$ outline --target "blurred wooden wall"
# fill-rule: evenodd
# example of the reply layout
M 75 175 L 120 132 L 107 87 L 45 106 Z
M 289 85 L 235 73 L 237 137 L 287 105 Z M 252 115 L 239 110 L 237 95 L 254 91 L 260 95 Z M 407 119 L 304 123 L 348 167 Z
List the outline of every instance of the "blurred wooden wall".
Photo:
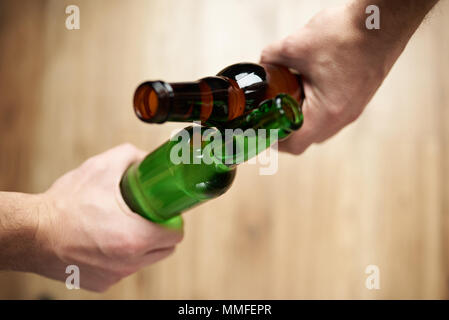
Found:
M 278 174 L 260 177 L 257 165 L 243 165 L 231 190 L 224 196 L 186 214 L 186 237 L 173 256 L 124 280 L 102 295 L 80 290 L 66 290 L 65 285 L 35 275 L 0 272 L 0 298 L 102 298 L 129 299 L 190 298 L 447 298 L 449 294 L 447 277 L 449 269 L 449 56 L 449 2 L 442 2 L 433 12 L 414 38 L 361 118 L 330 141 L 313 147 L 300 157 L 280 155 Z M 223 66 L 242 61 L 257 61 L 263 46 L 297 29 L 319 10 L 345 1 L 251 0 L 220 1 L 216 0 L 48 1 L 1 0 L 0 10 L 0 189 L 9 191 L 42 192 L 61 174 L 79 165 L 84 159 L 126 141 L 150 151 L 167 139 L 172 130 L 183 125 L 150 126 L 138 121 L 132 112 L 131 101 L 135 87 L 144 79 L 187 80 L 217 73 Z M 77 4 L 81 11 L 81 30 L 65 29 L 65 6 Z M 379 265 L 381 289 L 369 291 L 365 286 L 365 267 L 370 264 Z

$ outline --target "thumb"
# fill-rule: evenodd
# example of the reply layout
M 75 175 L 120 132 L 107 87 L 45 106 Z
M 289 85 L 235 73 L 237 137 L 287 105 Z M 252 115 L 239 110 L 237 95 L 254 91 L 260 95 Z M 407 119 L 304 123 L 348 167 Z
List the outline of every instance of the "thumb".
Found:
M 111 167 L 121 171 L 125 170 L 131 163 L 137 162 L 143 159 L 147 153 L 131 144 L 125 143 L 126 144 L 119 145 L 99 155 L 99 157 L 103 157 L 109 164 L 110 162 Z
M 303 42 L 301 34 L 303 32 L 299 32 L 289 36 L 279 41 L 277 41 L 266 46 L 263 50 L 260 59 L 261 63 L 282 65 L 296 70 L 299 73 L 304 74 L 306 70 L 307 64 L 307 48 Z
M 283 42 L 283 40 L 280 41 L 277 41 L 266 46 L 263 50 L 260 59 L 261 63 L 274 64 L 279 64 L 283 65 L 291 59 L 287 59 L 283 52 L 284 47 Z

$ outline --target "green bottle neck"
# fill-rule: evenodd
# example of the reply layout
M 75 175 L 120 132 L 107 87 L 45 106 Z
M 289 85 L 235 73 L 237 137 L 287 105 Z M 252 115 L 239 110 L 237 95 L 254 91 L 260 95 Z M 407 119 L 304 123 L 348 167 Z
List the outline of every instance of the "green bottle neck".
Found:
M 301 108 L 297 101 L 288 95 L 284 94 L 280 94 L 274 98 L 263 102 L 254 110 L 248 114 L 234 120 L 229 123 L 229 129 L 219 130 L 222 136 L 224 152 L 215 156 L 219 162 L 230 168 L 231 168 L 256 156 L 271 146 L 278 141 L 286 138 L 301 127 L 303 122 L 303 116 Z

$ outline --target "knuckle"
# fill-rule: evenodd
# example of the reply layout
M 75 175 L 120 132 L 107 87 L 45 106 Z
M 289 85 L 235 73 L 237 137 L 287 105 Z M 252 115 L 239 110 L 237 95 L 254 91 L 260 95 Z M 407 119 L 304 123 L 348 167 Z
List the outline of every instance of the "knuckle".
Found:
M 261 57 L 260 58 L 261 62 L 268 62 L 270 59 L 270 53 L 269 49 L 265 48 L 265 50 L 264 48 L 261 54 Z
M 130 268 L 132 267 L 124 266 L 126 267 L 121 267 L 115 270 L 114 273 L 115 277 L 114 278 L 115 282 L 114 283 L 119 281 L 124 278 L 130 275 L 135 272 L 134 268 Z
M 327 109 L 328 113 L 328 115 L 332 117 L 333 118 L 337 118 L 341 116 L 344 112 L 344 107 L 343 107 L 340 105 L 335 105 Z
M 110 286 L 118 282 L 125 276 L 124 272 L 120 266 L 119 267 L 117 262 L 111 261 L 109 266 L 105 269 L 103 274 L 104 276 L 104 285 L 106 286 Z
M 122 149 L 127 152 L 136 152 L 137 150 L 137 149 L 133 144 L 129 143 L 125 143 L 121 145 L 120 144 L 119 148 Z
M 285 150 L 289 153 L 295 155 L 299 155 L 303 153 L 307 146 L 304 145 L 304 143 L 298 143 L 294 141 L 291 142 L 286 148 Z
M 284 58 L 291 59 L 296 57 L 297 53 L 296 45 L 297 47 L 296 39 L 292 36 L 288 36 L 282 41 L 280 51 L 281 49 L 281 54 Z
M 99 161 L 98 159 L 92 163 L 92 166 L 95 171 L 99 172 L 103 172 L 107 170 L 108 164 L 108 163 L 104 161 Z
M 116 238 L 109 248 L 109 255 L 112 257 L 121 259 L 122 258 L 128 258 L 136 256 L 141 251 L 142 245 L 140 241 L 135 237 L 131 235 L 117 235 Z
M 345 115 L 345 110 L 344 106 L 340 105 L 332 105 L 334 106 L 330 106 L 325 110 L 324 115 L 324 121 L 327 123 L 332 124 L 339 123 L 343 121 L 344 121 Z
M 138 242 L 132 238 L 129 239 L 125 241 L 123 241 L 119 249 L 120 250 L 120 254 L 125 257 L 132 257 L 138 254 L 139 250 L 140 250 L 140 246 Z
M 181 243 L 184 238 L 184 233 L 182 232 L 175 232 L 177 233 L 173 234 L 171 238 L 173 243 L 176 244 Z
M 175 252 L 176 248 L 177 247 L 173 246 L 166 249 L 166 256 L 167 256 L 171 255 Z
M 153 237 L 151 240 L 151 245 L 152 247 L 156 247 L 161 243 L 169 244 L 170 245 L 174 245 L 181 242 L 183 240 L 184 236 L 184 232 L 181 230 L 163 230 L 163 231 L 158 234 L 158 235 Z
M 82 168 L 87 172 L 92 172 L 105 171 L 107 168 L 107 163 L 104 161 L 99 160 L 97 157 L 93 157 L 88 159 L 83 163 Z
M 288 144 L 286 140 L 286 143 L 283 144 L 282 148 L 279 150 L 293 155 L 298 155 L 302 153 L 304 148 L 303 147 L 303 146 L 298 143 L 295 142 L 297 141 L 288 141 Z
M 338 126 L 350 124 L 358 118 L 361 112 L 357 110 L 353 110 L 342 104 L 339 105 L 336 105 L 331 107 L 327 109 L 325 114 L 327 123 L 328 122 Z
M 106 278 L 106 280 L 109 286 L 114 284 L 118 282 L 123 278 L 118 269 L 114 267 L 111 267 L 108 271 Z
M 347 117 L 347 122 L 346 120 L 347 124 L 354 122 L 359 116 L 361 114 L 357 112 L 352 112 L 350 113 L 349 113 Z
M 324 23 L 325 23 L 335 15 L 335 9 L 331 8 L 325 8 L 322 10 L 310 20 L 307 26 L 311 26 L 320 25 L 320 26 Z
M 299 154 L 303 153 L 303 148 L 299 146 L 293 146 L 289 151 L 291 154 L 296 155 L 301 155 Z
M 110 287 L 110 285 L 108 284 L 99 284 L 101 285 L 97 285 L 94 289 L 93 287 L 93 291 L 97 292 L 98 293 L 103 293 L 107 291 Z
M 89 158 L 82 163 L 81 167 L 84 169 L 89 169 L 93 166 L 96 159 L 94 158 L 96 157 L 93 157 Z

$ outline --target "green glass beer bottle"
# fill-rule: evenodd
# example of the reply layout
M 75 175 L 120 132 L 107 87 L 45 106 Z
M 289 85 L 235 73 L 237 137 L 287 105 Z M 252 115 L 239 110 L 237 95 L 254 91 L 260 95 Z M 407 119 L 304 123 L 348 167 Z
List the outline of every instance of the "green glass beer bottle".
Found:
M 132 164 L 123 175 L 120 185 L 123 198 L 131 210 L 152 221 L 176 227 L 182 222 L 180 214 L 184 211 L 210 199 L 215 198 L 224 193 L 229 189 L 235 177 L 237 165 L 266 149 L 276 141 L 285 138 L 294 131 L 299 129 L 304 121 L 301 109 L 298 103 L 288 95 L 281 94 L 272 99 L 264 101 L 259 107 L 248 114 L 233 120 L 230 124 L 231 128 L 240 129 L 243 133 L 233 134 L 231 139 L 222 139 L 222 132 L 216 129 L 198 126 L 188 127 L 144 158 L 141 162 Z M 248 130 L 253 128 L 253 132 L 266 130 L 266 135 L 254 134 L 246 134 Z
M 208 77 L 192 82 L 169 83 L 162 81 L 148 81 L 143 83 L 136 89 L 134 97 L 134 110 L 139 119 L 152 123 L 163 123 L 167 121 L 187 122 L 194 121 L 200 121 L 204 125 L 220 127 L 228 127 L 229 121 L 247 113 L 258 106 L 264 100 L 273 98 L 280 93 L 290 94 L 299 104 L 303 98 L 302 85 L 300 76 L 291 72 L 286 67 L 268 64 L 238 63 L 225 68 L 215 76 Z

